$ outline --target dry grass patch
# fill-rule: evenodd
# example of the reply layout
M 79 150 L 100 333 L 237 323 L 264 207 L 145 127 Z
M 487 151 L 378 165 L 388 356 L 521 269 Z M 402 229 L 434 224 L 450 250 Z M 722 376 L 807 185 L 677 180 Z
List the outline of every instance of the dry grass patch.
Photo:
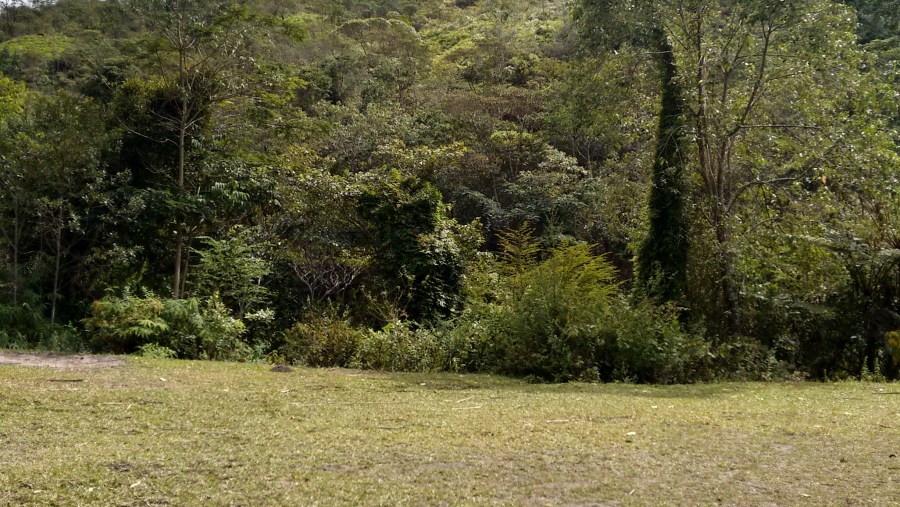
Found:
M 299 370 L 275 374 L 262 365 L 132 359 L 123 367 L 65 371 L 0 365 L 0 505 L 492 505 L 899 505 L 900 497 L 900 384 L 726 384 L 664 387 L 621 385 L 535 385 L 489 376 L 386 374 L 345 370 Z

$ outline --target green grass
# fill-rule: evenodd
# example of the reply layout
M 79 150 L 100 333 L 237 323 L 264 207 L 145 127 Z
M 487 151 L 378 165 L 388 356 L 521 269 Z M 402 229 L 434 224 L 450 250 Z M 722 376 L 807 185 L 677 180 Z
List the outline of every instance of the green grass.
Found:
M 0 366 L 0 505 L 442 505 L 900 505 L 900 456 L 900 421 L 900 384 L 839 383 L 727 384 L 661 387 L 625 385 L 535 385 L 489 376 L 389 374 L 343 370 L 301 370 L 277 374 L 260 365 L 130 359 L 124 367 L 80 371 Z

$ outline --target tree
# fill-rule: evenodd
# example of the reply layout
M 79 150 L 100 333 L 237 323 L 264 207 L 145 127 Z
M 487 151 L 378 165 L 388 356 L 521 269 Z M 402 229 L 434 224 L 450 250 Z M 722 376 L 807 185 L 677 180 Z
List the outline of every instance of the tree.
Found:
M 873 145 L 871 137 L 884 122 L 873 110 L 883 94 L 873 75 L 863 72 L 865 57 L 856 45 L 851 16 L 845 7 L 826 0 L 793 0 L 782 2 L 715 0 L 661 0 L 653 2 L 603 1 L 585 0 L 577 10 L 583 37 L 596 44 L 617 49 L 630 45 L 661 48 L 652 41 L 671 42 L 675 78 L 666 80 L 682 90 L 686 138 L 693 142 L 690 152 L 681 151 L 691 172 L 690 191 L 696 198 L 693 261 L 695 272 L 692 278 L 694 304 L 703 307 L 708 321 L 724 323 L 716 334 L 740 333 L 739 303 L 741 286 L 735 267 L 735 228 L 753 228 L 760 222 L 749 215 L 761 209 L 772 210 L 779 199 L 803 199 L 821 185 L 859 172 L 865 163 L 859 147 Z M 661 203 L 671 203 L 675 193 L 662 200 L 660 193 L 651 198 L 651 242 L 654 238 L 654 221 L 667 215 L 652 208 Z M 711 286 L 707 303 L 696 298 L 704 284 Z M 662 29 L 665 38 L 654 38 L 654 30 Z M 787 220 L 790 216 L 774 217 L 768 212 L 769 220 Z M 655 192 L 672 186 L 653 185 Z M 645 247 L 643 254 L 661 250 Z M 856 114 L 863 109 L 874 113 L 869 115 Z M 638 278 L 650 279 L 644 272 Z
M 13 303 L 17 305 L 20 285 L 19 278 L 20 241 L 22 232 L 22 222 L 19 215 L 21 194 L 17 190 L 23 173 L 14 167 L 8 153 L 0 153 L 0 185 L 8 194 L 4 196 L 3 203 L 0 207 L 4 213 L 12 213 L 11 221 L 7 220 L 0 221 L 0 231 L 3 235 L 6 246 L 10 249 L 12 278 L 11 285 L 11 295 Z M 25 99 L 25 87 L 13 81 L 0 74 L 0 139 L 8 139 L 12 134 L 8 129 L 10 120 L 22 113 Z
M 641 3 L 586 0 L 580 4 L 577 13 L 582 35 L 589 43 L 610 49 L 620 48 L 625 43 L 650 51 L 660 66 L 662 87 L 661 104 L 648 208 L 649 230 L 637 254 L 637 283 L 651 296 L 667 301 L 682 299 L 685 286 L 690 235 L 686 207 L 687 189 L 684 180 L 684 171 L 687 160 L 684 125 L 685 106 L 679 81 L 677 61 L 660 13 L 652 2 Z
M 107 138 L 98 108 L 91 102 L 73 97 L 63 92 L 53 97 L 36 96 L 30 100 L 24 113 L 12 119 L 7 137 L 0 145 L 1 171 L 4 184 L 5 219 L 2 226 L 7 243 L 12 246 L 13 303 L 17 301 L 21 282 L 19 276 L 19 258 L 26 248 L 41 251 L 50 250 L 50 322 L 56 323 L 60 291 L 64 284 L 63 273 L 70 252 L 83 238 L 92 221 L 94 209 L 103 206 L 109 181 L 103 166 L 104 151 L 107 147 Z
M 21 84 L 14 81 L 0 74 L 0 129 L 4 128 L 7 119 L 13 115 L 21 113 L 22 109 L 25 92 L 25 87 Z
M 415 177 L 396 170 L 388 170 L 378 179 L 365 187 L 358 200 L 359 213 L 366 222 L 367 233 L 372 239 L 374 250 L 373 266 L 384 295 L 399 306 L 398 310 L 412 321 L 427 322 L 449 317 L 462 303 L 462 287 L 465 273 L 467 254 L 471 253 L 475 227 L 462 227 L 446 216 L 448 209 L 441 201 L 441 194 L 434 186 Z
M 689 221 L 686 211 L 687 187 L 684 181 L 684 172 L 687 160 L 684 126 L 684 103 L 678 80 L 675 56 L 666 36 L 661 31 L 656 37 L 663 77 L 662 105 L 660 115 L 656 151 L 652 174 L 652 183 L 648 207 L 649 231 L 638 252 L 638 282 L 647 293 L 664 301 L 682 301 L 687 276 L 688 252 L 690 244 Z
M 900 1 L 896 0 L 843 0 L 846 4 L 852 6 L 856 12 L 859 23 L 858 31 L 862 43 L 868 43 L 873 41 L 895 39 L 900 35 L 900 16 L 896 13 L 900 12 Z
M 218 294 L 228 307 L 237 309 L 236 316 L 241 319 L 250 311 L 264 307 L 269 300 L 270 292 L 262 283 L 263 279 L 271 273 L 271 269 L 267 262 L 259 256 L 248 239 L 253 231 L 235 231 L 231 236 L 221 240 L 206 237 L 207 248 L 198 251 L 199 259 L 196 271 L 196 295 L 207 296 Z
M 362 52 L 361 62 L 378 84 L 369 86 L 364 92 L 364 103 L 370 103 L 383 94 L 402 103 L 408 90 L 415 84 L 425 67 L 425 54 L 426 48 L 415 29 L 403 21 L 379 18 L 351 20 L 341 25 L 338 29 L 341 34 L 354 42 L 356 47 Z M 379 89 L 379 85 L 388 88 L 383 93 Z
M 203 129 L 210 120 L 214 107 L 225 102 L 240 93 L 246 67 L 253 65 L 249 53 L 249 16 L 245 8 L 226 0 L 212 2 L 193 0 L 137 0 L 131 4 L 147 20 L 149 32 L 144 55 L 154 72 L 157 85 L 149 112 L 172 134 L 155 141 L 175 144 L 176 150 L 171 177 L 175 202 L 188 201 L 189 183 L 196 189 L 196 167 L 190 166 L 188 154 L 191 146 L 200 140 Z M 174 298 L 180 298 L 184 288 L 185 253 L 191 241 L 183 211 L 176 210 L 174 219 L 174 270 L 172 292 Z
M 797 190 L 795 183 L 814 181 L 824 175 L 855 171 L 853 156 L 846 156 L 851 145 L 863 146 L 872 119 L 862 119 L 853 113 L 873 98 L 860 71 L 862 58 L 854 43 L 852 18 L 844 7 L 825 0 L 793 0 L 774 4 L 762 1 L 742 2 L 719 0 L 681 0 L 663 2 L 667 30 L 671 33 L 684 87 L 690 134 L 694 142 L 694 164 L 699 203 L 712 232 L 713 256 L 713 280 L 719 304 L 718 316 L 709 319 L 726 323 L 722 331 L 732 335 L 740 332 L 739 303 L 740 284 L 735 271 L 734 229 L 738 224 L 755 221 L 740 212 L 749 209 L 750 198 Z M 804 194 L 793 192 L 797 199 Z

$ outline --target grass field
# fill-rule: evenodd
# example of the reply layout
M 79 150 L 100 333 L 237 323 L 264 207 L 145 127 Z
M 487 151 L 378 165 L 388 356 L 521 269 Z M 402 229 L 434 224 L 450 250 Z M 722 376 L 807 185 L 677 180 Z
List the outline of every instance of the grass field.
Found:
M 838 383 L 725 384 L 665 387 L 626 385 L 536 385 L 490 376 L 390 374 L 344 370 L 305 370 L 275 374 L 263 365 L 130 359 L 121 367 L 66 370 L 0 365 L 0 505 L 96 505 L 101 506 L 222 505 L 798 505 L 900 505 L 900 384 Z

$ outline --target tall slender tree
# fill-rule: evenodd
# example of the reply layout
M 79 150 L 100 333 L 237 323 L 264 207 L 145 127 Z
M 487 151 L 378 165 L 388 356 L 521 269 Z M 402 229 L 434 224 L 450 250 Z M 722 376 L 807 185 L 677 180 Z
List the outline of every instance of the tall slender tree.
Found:
M 657 29 L 654 37 L 662 78 L 661 105 L 648 209 L 649 221 L 649 230 L 638 252 L 637 281 L 648 295 L 667 301 L 682 300 L 687 276 L 688 254 L 690 246 L 690 231 L 689 222 L 685 209 L 687 190 L 684 178 L 684 171 L 687 155 L 684 132 L 684 102 L 678 81 L 676 60 L 671 45 L 662 29 Z
M 637 254 L 637 282 L 647 295 L 666 301 L 682 300 L 685 285 L 690 236 L 689 221 L 685 211 L 687 192 L 684 175 L 687 152 L 684 139 L 684 101 L 679 83 L 677 61 L 661 16 L 653 2 L 633 2 L 626 0 L 583 0 L 576 11 L 583 37 L 593 45 L 613 49 L 628 44 L 645 49 L 657 62 L 660 70 L 662 94 L 651 187 L 648 206 L 649 230 Z
M 172 292 L 173 298 L 181 298 L 184 287 L 184 272 L 186 268 L 186 255 L 192 240 L 185 214 L 180 209 L 186 207 L 192 189 L 189 185 L 196 184 L 196 168 L 190 167 L 189 148 L 201 138 L 203 129 L 210 120 L 214 107 L 234 97 L 240 92 L 242 79 L 247 75 L 245 67 L 251 64 L 248 16 L 245 8 L 228 0 L 207 1 L 191 0 L 135 0 L 131 6 L 146 20 L 149 31 L 144 54 L 148 66 L 155 72 L 159 87 L 154 98 L 156 103 L 151 112 L 172 135 L 157 141 L 175 144 L 176 154 L 170 176 L 173 184 L 174 202 L 181 203 L 174 212 L 174 266 Z

